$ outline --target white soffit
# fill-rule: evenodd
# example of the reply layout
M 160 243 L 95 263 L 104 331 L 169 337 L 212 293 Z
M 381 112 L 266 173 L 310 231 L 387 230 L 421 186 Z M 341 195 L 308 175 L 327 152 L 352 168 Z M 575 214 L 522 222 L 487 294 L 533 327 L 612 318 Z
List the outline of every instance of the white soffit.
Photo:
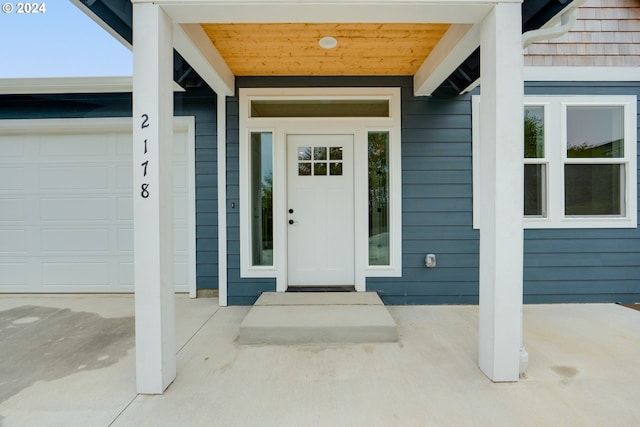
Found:
M 88 77 L 34 78 L 0 79 L 0 94 L 5 95 L 14 94 L 58 94 L 81 93 L 131 93 L 133 89 L 133 82 L 132 77 L 126 76 L 119 76 L 115 77 Z M 174 82 L 174 92 L 184 92 L 184 89 Z

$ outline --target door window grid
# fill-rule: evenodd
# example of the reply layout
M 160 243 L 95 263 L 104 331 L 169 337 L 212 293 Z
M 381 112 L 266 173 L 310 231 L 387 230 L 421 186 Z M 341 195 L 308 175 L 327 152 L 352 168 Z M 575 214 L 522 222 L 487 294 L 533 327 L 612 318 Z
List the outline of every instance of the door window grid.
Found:
M 298 176 L 342 176 L 343 172 L 343 147 L 336 147 L 318 146 L 314 147 L 302 146 L 298 148 Z

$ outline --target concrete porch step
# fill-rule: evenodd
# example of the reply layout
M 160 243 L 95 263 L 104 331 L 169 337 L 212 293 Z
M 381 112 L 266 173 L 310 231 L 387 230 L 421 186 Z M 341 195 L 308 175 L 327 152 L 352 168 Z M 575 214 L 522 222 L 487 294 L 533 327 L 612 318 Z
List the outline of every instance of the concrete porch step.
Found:
M 394 342 L 398 340 L 396 323 L 376 293 L 372 292 L 359 293 L 331 292 L 282 293 L 268 292 L 261 295 L 240 325 L 239 343 L 244 344 L 289 344 Z

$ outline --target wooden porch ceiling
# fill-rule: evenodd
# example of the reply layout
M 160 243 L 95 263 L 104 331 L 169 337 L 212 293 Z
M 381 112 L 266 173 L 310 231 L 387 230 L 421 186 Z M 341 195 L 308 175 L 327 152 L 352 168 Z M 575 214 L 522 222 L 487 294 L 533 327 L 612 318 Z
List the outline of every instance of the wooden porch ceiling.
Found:
M 235 75 L 239 76 L 336 75 L 414 75 L 426 58 L 448 29 L 450 24 L 347 24 L 334 24 L 289 23 L 285 24 L 202 24 L 203 29 Z M 325 36 L 334 37 L 339 42 L 335 48 L 327 50 L 320 47 L 318 41 Z

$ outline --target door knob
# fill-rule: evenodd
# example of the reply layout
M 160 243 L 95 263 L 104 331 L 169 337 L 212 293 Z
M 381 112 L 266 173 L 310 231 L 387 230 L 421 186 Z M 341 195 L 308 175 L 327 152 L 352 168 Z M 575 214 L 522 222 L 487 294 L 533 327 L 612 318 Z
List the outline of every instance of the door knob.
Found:
M 294 224 L 295 221 L 291 219 L 287 222 L 291 225 Z
M 288 211 L 291 215 L 292 213 L 293 215 L 294 211 L 293 209 L 289 209 Z

